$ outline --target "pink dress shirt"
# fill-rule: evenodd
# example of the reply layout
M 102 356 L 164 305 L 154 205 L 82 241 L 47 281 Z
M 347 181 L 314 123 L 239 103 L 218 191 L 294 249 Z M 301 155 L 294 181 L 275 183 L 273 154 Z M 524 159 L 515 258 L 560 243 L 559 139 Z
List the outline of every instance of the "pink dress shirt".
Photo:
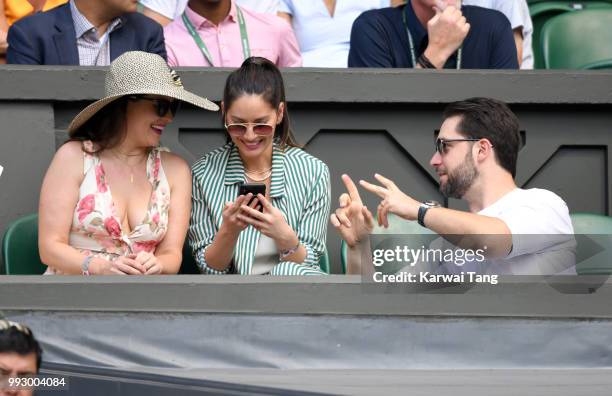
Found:
M 264 57 L 275 63 L 279 67 L 302 67 L 302 60 L 296 38 L 290 25 L 275 15 L 254 12 L 245 8 L 241 8 L 245 20 L 250 46 L 251 56 L 259 56 Z M 215 67 L 239 67 L 244 60 L 236 8 L 232 1 L 230 13 L 219 25 L 215 25 L 203 17 L 187 7 L 185 11 L 187 16 L 194 26 L 211 54 Z M 187 29 L 181 17 L 177 17 L 174 21 L 164 28 L 164 34 L 169 66 L 211 66 L 203 55 L 195 41 Z

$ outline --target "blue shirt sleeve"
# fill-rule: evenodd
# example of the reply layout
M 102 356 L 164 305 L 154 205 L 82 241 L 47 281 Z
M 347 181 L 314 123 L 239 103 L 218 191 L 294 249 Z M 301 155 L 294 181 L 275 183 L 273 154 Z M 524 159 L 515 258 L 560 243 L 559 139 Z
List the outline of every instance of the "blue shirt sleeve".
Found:
M 395 67 L 395 63 L 392 55 L 391 41 L 383 19 L 379 14 L 379 10 L 371 10 L 363 13 L 355 20 L 352 26 L 348 62 L 348 67 L 367 67 L 390 68 Z
M 501 13 L 498 23 L 495 23 L 496 29 L 493 30 L 492 45 L 492 51 L 490 61 L 490 69 L 519 69 L 518 58 L 513 32 L 509 20 Z

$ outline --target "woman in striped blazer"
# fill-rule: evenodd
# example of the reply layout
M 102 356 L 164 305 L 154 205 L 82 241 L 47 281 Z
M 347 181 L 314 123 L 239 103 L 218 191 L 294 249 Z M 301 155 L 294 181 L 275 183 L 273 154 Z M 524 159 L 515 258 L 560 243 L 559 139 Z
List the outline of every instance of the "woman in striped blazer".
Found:
M 330 208 L 329 168 L 321 161 L 299 148 L 290 130 L 282 76 L 274 64 L 264 58 L 252 57 L 245 60 L 239 69 L 230 74 L 226 83 L 222 107 L 223 119 L 228 135 L 228 143 L 204 156 L 193 167 L 192 211 L 189 232 L 189 241 L 201 272 L 207 274 L 224 274 L 319 275 L 324 274 L 319 267 L 318 262 L 325 249 L 327 224 Z M 238 195 L 242 183 L 262 183 L 266 185 L 265 195 Z

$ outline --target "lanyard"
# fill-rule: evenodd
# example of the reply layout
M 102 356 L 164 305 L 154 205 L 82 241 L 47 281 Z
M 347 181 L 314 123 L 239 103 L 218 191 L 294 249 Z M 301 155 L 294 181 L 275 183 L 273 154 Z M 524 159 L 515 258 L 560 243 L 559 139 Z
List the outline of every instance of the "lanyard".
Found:
M 185 13 L 182 13 L 182 19 L 184 24 L 201 51 L 204 57 L 211 66 L 214 66 L 212 57 L 206 45 L 197 32 L 195 28 Z M 250 58 L 250 46 L 244 17 L 240 8 L 236 6 L 238 20 L 240 31 L 242 48 L 244 59 Z
M 408 27 L 407 18 L 407 10 L 410 5 L 405 5 L 402 14 L 403 22 L 408 38 L 409 42 L 409 46 L 413 68 L 417 65 L 415 49 L 413 38 Z M 462 44 L 457 51 L 457 57 L 456 68 L 457 70 L 461 69 L 462 57 Z

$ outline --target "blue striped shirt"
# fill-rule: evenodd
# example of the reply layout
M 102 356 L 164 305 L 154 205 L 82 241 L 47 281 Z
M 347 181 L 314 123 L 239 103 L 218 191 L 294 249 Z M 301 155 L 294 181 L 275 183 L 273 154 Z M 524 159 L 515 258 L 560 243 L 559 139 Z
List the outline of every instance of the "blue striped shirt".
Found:
M 319 275 L 323 274 L 318 265 L 319 257 L 325 252 L 327 225 L 330 209 L 330 179 L 328 167 L 321 161 L 298 148 L 288 147 L 281 149 L 275 140 L 273 148 L 270 192 L 271 204 L 282 212 L 289 225 L 296 233 L 301 244 L 306 249 L 307 255 L 303 263 L 281 261 L 271 270 L 270 275 Z M 222 212 L 226 202 L 232 202 L 237 198 L 240 184 L 245 180 L 243 164 L 236 146 L 231 142 L 208 154 L 193 165 L 193 173 L 192 210 L 189 231 L 189 241 L 197 263 L 202 273 L 209 274 L 223 274 L 229 272 L 215 270 L 207 265 L 205 258 L 205 250 L 212 242 L 223 220 Z M 235 247 L 233 261 L 236 273 L 250 275 L 255 254 L 261 233 L 252 226 L 248 226 L 240 234 Z

